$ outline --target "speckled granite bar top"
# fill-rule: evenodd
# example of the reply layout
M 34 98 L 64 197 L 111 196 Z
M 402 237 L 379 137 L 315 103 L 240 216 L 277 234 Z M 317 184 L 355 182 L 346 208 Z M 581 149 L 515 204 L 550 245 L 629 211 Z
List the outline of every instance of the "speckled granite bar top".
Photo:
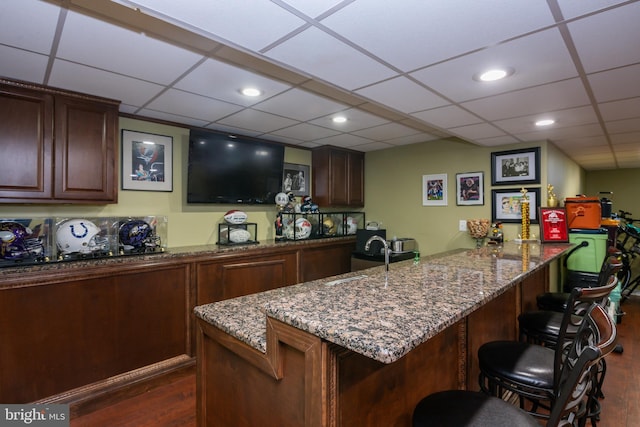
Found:
M 417 265 L 411 260 L 391 264 L 387 283 L 383 266 L 329 278 L 195 307 L 197 316 L 260 351 L 266 352 L 266 315 L 348 349 L 384 363 L 392 363 L 419 345 L 464 317 L 477 308 L 500 295 L 516 283 L 570 249 L 571 244 L 524 244 L 506 243 L 502 248 L 492 247 L 456 251 L 424 258 Z

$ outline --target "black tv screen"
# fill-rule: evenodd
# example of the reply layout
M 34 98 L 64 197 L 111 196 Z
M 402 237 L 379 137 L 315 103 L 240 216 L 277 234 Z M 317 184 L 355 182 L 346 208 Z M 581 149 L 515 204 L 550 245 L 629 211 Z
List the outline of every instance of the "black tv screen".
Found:
M 282 190 L 282 175 L 284 159 L 284 146 L 270 142 L 202 130 L 190 130 L 187 190 L 187 203 L 257 204 L 274 204 L 275 195 Z

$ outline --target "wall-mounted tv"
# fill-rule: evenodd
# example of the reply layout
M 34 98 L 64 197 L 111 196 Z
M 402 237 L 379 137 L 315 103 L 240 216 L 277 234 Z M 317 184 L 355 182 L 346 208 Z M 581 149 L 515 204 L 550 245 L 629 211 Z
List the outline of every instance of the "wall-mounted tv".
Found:
M 218 132 L 194 129 L 190 131 L 188 163 L 187 196 L 187 203 L 257 204 L 274 204 L 275 195 L 282 190 L 282 175 L 284 159 L 284 146 L 275 143 L 239 136 L 232 136 Z

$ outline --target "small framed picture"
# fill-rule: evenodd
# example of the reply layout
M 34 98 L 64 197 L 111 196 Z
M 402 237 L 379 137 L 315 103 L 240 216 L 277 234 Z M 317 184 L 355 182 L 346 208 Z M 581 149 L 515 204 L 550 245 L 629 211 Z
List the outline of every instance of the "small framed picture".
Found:
M 521 208 L 522 199 L 523 195 L 521 190 L 513 189 L 503 189 L 499 190 L 492 190 L 492 222 L 514 223 L 518 223 L 522 221 Z M 529 208 L 530 216 L 530 223 L 538 223 L 538 210 L 540 206 L 540 188 L 526 188 L 527 192 L 527 196 L 530 204 Z
M 447 174 L 434 174 L 430 175 L 423 175 L 422 180 L 423 187 L 422 190 L 423 206 L 447 206 Z
M 484 172 L 472 172 L 470 173 L 464 173 L 456 174 L 456 197 L 457 205 L 484 205 Z
M 540 184 L 540 146 L 526 149 L 496 152 L 491 153 L 491 163 L 492 185 Z
M 121 185 L 123 190 L 161 191 L 172 192 L 172 137 L 126 130 L 122 130 L 122 174 Z
M 567 217 L 566 216 L 566 208 L 556 208 L 543 207 L 539 208 L 540 214 L 541 243 L 558 242 L 569 242 Z
M 282 191 L 286 193 L 290 191 L 293 192 L 294 196 L 301 196 L 310 195 L 309 178 L 310 165 L 293 164 L 289 163 L 284 163 L 283 172 L 283 186 Z

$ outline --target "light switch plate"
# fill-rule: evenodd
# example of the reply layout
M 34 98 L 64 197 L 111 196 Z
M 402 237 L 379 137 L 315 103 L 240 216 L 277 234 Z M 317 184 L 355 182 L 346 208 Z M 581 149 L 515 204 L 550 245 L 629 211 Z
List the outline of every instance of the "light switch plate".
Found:
M 468 231 L 467 230 L 467 221 L 465 220 L 460 220 L 459 223 L 459 231 L 464 232 Z

